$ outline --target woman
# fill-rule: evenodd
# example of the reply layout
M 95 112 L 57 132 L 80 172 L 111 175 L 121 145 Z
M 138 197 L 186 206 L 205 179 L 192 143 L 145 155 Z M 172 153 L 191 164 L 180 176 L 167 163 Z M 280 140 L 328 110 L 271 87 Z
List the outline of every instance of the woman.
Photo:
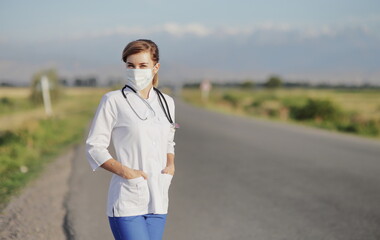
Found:
M 175 131 L 174 116 L 174 101 L 170 96 L 163 94 L 154 87 L 158 84 L 158 72 L 160 67 L 158 47 L 152 40 L 140 39 L 128 44 L 123 51 L 122 58 L 126 65 L 126 85 L 123 89 L 109 92 L 102 97 L 91 126 L 86 143 L 87 159 L 94 172 L 99 166 L 113 173 L 108 192 L 107 214 L 112 232 L 115 239 L 132 240 L 154 240 L 162 239 L 168 208 L 168 191 L 175 171 L 174 162 L 174 135 Z M 110 154 L 107 149 L 112 139 L 116 160 Z

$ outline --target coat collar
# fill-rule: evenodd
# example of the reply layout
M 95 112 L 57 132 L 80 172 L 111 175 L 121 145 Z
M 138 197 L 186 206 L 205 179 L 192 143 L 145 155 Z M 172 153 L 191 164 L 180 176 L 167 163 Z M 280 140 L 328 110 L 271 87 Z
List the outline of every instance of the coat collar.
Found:
M 156 100 L 157 96 L 157 94 L 155 90 L 151 87 L 148 93 L 148 97 L 147 99 L 143 99 L 145 100 L 149 103 L 151 103 Z M 135 93 L 129 88 L 125 88 L 124 92 L 125 90 L 128 93 Z M 137 93 L 135 94 L 138 94 L 141 98 L 141 95 L 137 90 Z
M 154 101 L 156 99 L 157 95 L 156 91 L 154 91 L 153 86 L 152 86 L 149 91 L 148 94 L 148 98 L 146 99 L 144 99 L 150 103 Z M 139 95 L 141 96 L 140 93 Z

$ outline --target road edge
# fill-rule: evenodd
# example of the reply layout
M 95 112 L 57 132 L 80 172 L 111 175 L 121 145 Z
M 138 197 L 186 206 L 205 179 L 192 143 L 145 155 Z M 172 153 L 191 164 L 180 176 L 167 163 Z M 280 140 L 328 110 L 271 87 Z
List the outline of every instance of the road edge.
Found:
M 72 170 L 73 161 L 77 152 L 78 144 L 74 144 L 44 167 L 44 168 L 38 177 L 27 184 L 18 195 L 12 197 L 8 204 L 2 211 L 0 217 L 0 239 L 49 239 L 64 240 L 69 239 L 68 234 L 69 230 L 67 220 L 67 213 L 66 200 L 69 194 L 69 182 Z

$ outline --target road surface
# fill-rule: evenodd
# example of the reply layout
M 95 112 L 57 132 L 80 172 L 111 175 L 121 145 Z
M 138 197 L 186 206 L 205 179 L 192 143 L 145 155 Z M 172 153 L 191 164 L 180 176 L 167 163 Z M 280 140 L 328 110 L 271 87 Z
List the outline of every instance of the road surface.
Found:
M 176 119 L 181 127 L 176 134 L 176 172 L 170 188 L 169 212 L 164 238 L 170 240 L 230 240 L 243 239 L 271 240 L 298 239 L 335 240 L 380 239 L 380 143 L 371 140 L 309 128 L 240 117 L 224 115 L 192 107 L 176 99 Z M 82 148 L 73 162 L 73 169 L 70 181 L 70 193 L 67 204 L 69 214 L 67 220 L 73 239 L 113 239 L 105 213 L 107 191 L 111 174 L 103 169 L 93 173 L 88 164 Z

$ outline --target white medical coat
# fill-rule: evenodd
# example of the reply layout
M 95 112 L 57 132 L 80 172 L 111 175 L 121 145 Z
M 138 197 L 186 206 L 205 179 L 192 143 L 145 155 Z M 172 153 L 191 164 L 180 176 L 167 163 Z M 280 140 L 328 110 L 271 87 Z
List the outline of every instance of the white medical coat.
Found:
M 154 112 L 139 98 L 128 87 L 125 91 L 131 107 L 118 89 L 103 95 L 92 122 L 88 137 L 86 141 L 86 153 L 87 159 L 93 171 L 106 161 L 113 158 L 108 150 L 111 140 L 116 154 L 115 158 L 123 165 L 144 171 L 148 176 L 147 181 L 142 177 L 131 179 L 125 179 L 113 173 L 108 192 L 106 216 L 132 216 L 150 213 L 167 214 L 169 201 L 168 194 L 173 175 L 160 172 L 166 167 L 167 159 L 167 153 L 174 153 L 174 137 L 175 129 L 168 121 L 160 105 L 157 93 L 151 88 L 147 100 Z M 166 100 L 168 104 L 173 121 L 175 107 L 173 99 L 169 96 L 164 94 Z M 142 118 L 148 117 L 148 120 L 140 120 L 137 114 Z

